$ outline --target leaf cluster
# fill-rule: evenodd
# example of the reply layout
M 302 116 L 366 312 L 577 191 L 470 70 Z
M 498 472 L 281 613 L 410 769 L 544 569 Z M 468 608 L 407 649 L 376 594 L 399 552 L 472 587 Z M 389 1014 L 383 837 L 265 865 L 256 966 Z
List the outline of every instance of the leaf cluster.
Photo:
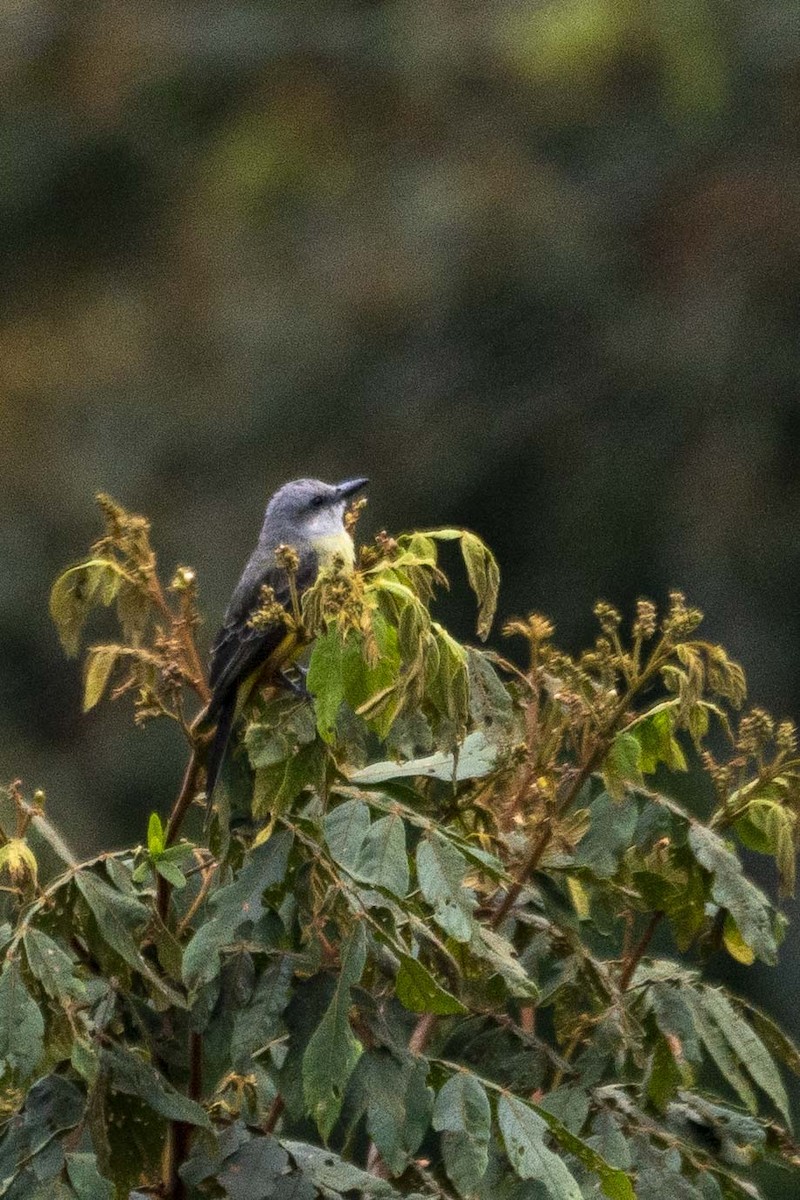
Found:
M 168 588 L 163 587 L 156 571 L 156 557 L 150 542 L 150 527 L 147 519 L 127 512 L 103 493 L 96 498 L 105 522 L 105 533 L 93 544 L 88 558 L 64 572 L 55 583 L 50 594 L 50 612 L 67 655 L 78 654 L 81 635 L 93 608 L 115 606 L 121 640 L 91 645 L 85 659 L 84 711 L 91 710 L 101 699 L 115 677 L 112 699 L 132 692 L 138 722 L 160 715 L 170 716 L 185 728 L 184 694 L 187 690 L 207 701 L 208 691 L 193 635 L 198 623 L 196 573 L 189 567 L 178 567 Z

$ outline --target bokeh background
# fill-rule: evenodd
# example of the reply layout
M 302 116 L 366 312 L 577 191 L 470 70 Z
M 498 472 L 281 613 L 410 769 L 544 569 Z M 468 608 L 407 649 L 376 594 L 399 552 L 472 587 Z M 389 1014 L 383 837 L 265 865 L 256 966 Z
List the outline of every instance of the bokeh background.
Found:
M 1 776 L 42 787 L 79 849 L 141 838 L 150 808 L 168 809 L 183 755 L 170 730 L 133 731 L 123 706 L 80 716 L 80 669 L 63 659 L 47 615 L 47 590 L 58 569 L 80 556 L 98 527 L 91 496 L 101 488 L 150 517 L 164 569 L 186 561 L 198 569 L 210 634 L 256 535 L 265 498 L 287 477 L 368 474 L 373 482 L 364 531 L 460 522 L 476 529 L 495 547 L 503 572 L 502 616 L 535 608 L 550 613 L 568 647 L 588 636 L 595 597 L 623 604 L 679 586 L 709 614 L 709 631 L 746 664 L 754 698 L 781 714 L 800 714 L 800 235 L 800 22 L 795 0 L 276 0 L 251 1 L 2 0 L 0 4 L 0 419 Z M 800 922 L 790 930 L 780 977 L 741 971 L 741 981 L 798 1030 Z

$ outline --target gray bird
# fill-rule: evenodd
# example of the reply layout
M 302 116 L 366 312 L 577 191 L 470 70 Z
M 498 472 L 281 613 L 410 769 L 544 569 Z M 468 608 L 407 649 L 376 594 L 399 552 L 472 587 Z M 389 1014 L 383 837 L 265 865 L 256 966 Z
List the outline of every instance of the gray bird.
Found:
M 319 570 L 339 554 L 351 568 L 354 562 L 354 543 L 343 522 L 347 502 L 369 482 L 363 477 L 332 485 L 313 479 L 298 479 L 285 484 L 269 500 L 257 545 L 243 571 L 212 647 L 209 679 L 212 694 L 201 725 L 217 724 L 207 759 L 206 792 L 210 804 L 235 719 L 256 684 L 264 679 L 279 679 L 282 668 L 292 661 L 299 648 L 295 632 L 279 621 L 267 626 L 250 624 L 251 617 L 262 606 L 262 586 L 272 587 L 277 602 L 290 611 L 291 597 L 288 572 L 276 560 L 276 551 L 282 544 L 294 548 L 300 561 L 294 578 L 299 596 L 314 583 Z

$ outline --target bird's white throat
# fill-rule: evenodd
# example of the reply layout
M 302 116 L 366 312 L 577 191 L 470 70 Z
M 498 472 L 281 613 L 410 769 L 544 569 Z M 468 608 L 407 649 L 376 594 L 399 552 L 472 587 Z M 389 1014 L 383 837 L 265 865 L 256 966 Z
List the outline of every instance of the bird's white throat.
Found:
M 343 528 L 337 533 L 328 533 L 312 537 L 312 544 L 318 558 L 319 567 L 327 567 L 337 555 L 342 557 L 347 567 L 352 568 L 355 562 L 355 550 L 353 541 L 349 534 Z

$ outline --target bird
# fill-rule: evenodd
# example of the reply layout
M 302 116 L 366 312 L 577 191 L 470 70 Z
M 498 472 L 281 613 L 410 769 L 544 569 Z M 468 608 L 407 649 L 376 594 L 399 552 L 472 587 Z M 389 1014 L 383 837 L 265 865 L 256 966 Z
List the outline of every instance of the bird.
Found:
M 211 698 L 201 719 L 204 727 L 216 726 L 206 760 L 206 797 L 209 810 L 235 720 L 256 684 L 267 679 L 282 683 L 281 669 L 290 664 L 300 648 L 295 628 L 277 618 L 274 622 L 251 619 L 263 606 L 265 588 L 271 588 L 276 602 L 290 613 L 292 605 L 292 583 L 298 598 L 315 582 L 318 572 L 339 556 L 350 570 L 356 561 L 353 540 L 344 523 L 345 509 L 351 499 L 367 485 L 368 479 L 360 477 L 333 484 L 305 477 L 286 483 L 276 491 L 267 504 L 259 539 L 235 588 L 211 648 L 209 679 Z M 285 546 L 295 551 L 297 565 L 292 578 L 275 554 L 286 556 Z

